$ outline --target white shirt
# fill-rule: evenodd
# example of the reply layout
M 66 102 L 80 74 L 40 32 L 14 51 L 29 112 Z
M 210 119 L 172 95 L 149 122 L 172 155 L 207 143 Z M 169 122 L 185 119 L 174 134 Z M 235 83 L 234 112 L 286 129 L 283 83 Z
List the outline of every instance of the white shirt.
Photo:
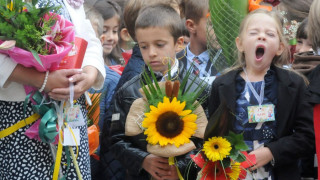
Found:
M 64 0 L 65 5 L 69 13 L 73 23 L 75 27 L 76 36 L 83 38 L 88 41 L 88 44 L 84 59 L 83 61 L 82 68 L 89 65 L 94 67 L 98 69 L 98 74 L 96 82 L 93 86 L 94 89 L 102 89 L 103 85 L 106 74 L 104 67 L 104 63 L 102 53 L 102 47 L 99 39 L 97 38 L 89 20 L 85 19 L 85 13 L 82 5 L 78 10 L 71 7 L 66 0 Z M 9 76 L 10 76 L 17 64 L 11 58 L 4 54 L 0 54 L 0 100 L 5 101 L 24 101 L 26 96 L 24 89 L 22 84 L 17 83 L 8 81 Z

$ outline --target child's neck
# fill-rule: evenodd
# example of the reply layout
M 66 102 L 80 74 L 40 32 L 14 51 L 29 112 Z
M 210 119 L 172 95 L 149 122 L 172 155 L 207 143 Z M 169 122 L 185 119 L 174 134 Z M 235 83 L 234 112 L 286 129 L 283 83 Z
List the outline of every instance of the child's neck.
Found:
M 201 53 L 207 50 L 207 47 L 202 47 L 199 43 L 199 46 L 196 42 L 192 42 L 191 38 L 190 41 L 191 41 L 189 45 L 189 50 L 196 56 L 200 55 Z
M 248 79 L 250 82 L 254 82 L 263 81 L 264 79 L 265 74 L 267 73 L 268 69 L 263 71 L 262 71 L 255 69 L 245 68 L 246 72 L 246 74 L 244 71 L 243 70 L 240 74 L 242 78 L 246 80 L 246 75 L 247 74 Z

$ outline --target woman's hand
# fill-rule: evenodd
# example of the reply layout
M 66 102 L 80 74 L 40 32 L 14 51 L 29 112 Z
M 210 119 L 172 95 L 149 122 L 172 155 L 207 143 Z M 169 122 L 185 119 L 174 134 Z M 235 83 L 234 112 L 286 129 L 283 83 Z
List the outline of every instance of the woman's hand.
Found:
M 256 157 L 256 164 L 252 167 L 249 169 L 252 171 L 265 165 L 270 162 L 273 158 L 273 156 L 269 148 L 265 147 L 260 147 L 262 148 L 259 148 L 249 153 L 250 154 L 254 154 Z
M 77 99 L 94 84 L 95 81 L 98 73 L 97 69 L 91 66 L 87 66 L 83 69 L 82 73 L 75 74 L 69 77 L 68 80 L 68 85 L 67 87 L 59 88 L 55 88 L 50 91 L 49 94 L 50 97 L 56 100 L 67 100 L 70 98 L 70 94 L 69 83 L 73 83 L 74 85 L 74 99 Z

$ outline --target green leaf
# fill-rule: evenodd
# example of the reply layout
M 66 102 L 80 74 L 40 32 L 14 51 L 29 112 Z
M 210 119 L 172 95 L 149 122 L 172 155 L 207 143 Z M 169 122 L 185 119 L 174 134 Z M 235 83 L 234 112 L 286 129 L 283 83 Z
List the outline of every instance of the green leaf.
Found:
M 43 67 L 43 65 L 37 52 L 33 50 L 30 50 L 32 53 L 34 57 L 41 66 Z
M 225 170 L 226 167 L 230 167 L 231 163 L 231 159 L 229 158 L 224 158 L 222 161 L 222 165 L 224 168 Z

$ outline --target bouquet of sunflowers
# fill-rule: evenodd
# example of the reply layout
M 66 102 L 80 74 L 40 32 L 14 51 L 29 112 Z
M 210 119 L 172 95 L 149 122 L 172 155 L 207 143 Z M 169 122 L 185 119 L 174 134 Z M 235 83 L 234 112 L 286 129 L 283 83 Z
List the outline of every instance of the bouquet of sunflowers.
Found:
M 143 133 L 147 136 L 146 141 L 148 142 L 147 151 L 152 154 L 163 157 L 169 157 L 169 165 L 174 165 L 176 161 L 174 157 L 185 154 L 196 148 L 195 144 L 189 139 L 192 137 L 203 138 L 204 133 L 207 123 L 207 118 L 201 104 L 208 98 L 204 96 L 197 101 L 197 100 L 207 87 L 207 83 L 205 81 L 201 81 L 198 87 L 194 90 L 190 90 L 193 83 L 187 83 L 189 77 L 191 73 L 191 69 L 188 70 L 181 83 L 181 85 L 179 80 L 172 81 L 176 78 L 171 78 L 170 65 L 169 63 L 168 81 L 164 82 L 158 82 L 151 68 L 150 67 L 151 75 L 146 72 L 142 73 L 143 79 L 140 91 L 143 97 L 135 100 L 132 105 L 128 114 L 125 126 L 125 136 L 134 136 Z M 179 176 L 182 179 L 181 173 Z

